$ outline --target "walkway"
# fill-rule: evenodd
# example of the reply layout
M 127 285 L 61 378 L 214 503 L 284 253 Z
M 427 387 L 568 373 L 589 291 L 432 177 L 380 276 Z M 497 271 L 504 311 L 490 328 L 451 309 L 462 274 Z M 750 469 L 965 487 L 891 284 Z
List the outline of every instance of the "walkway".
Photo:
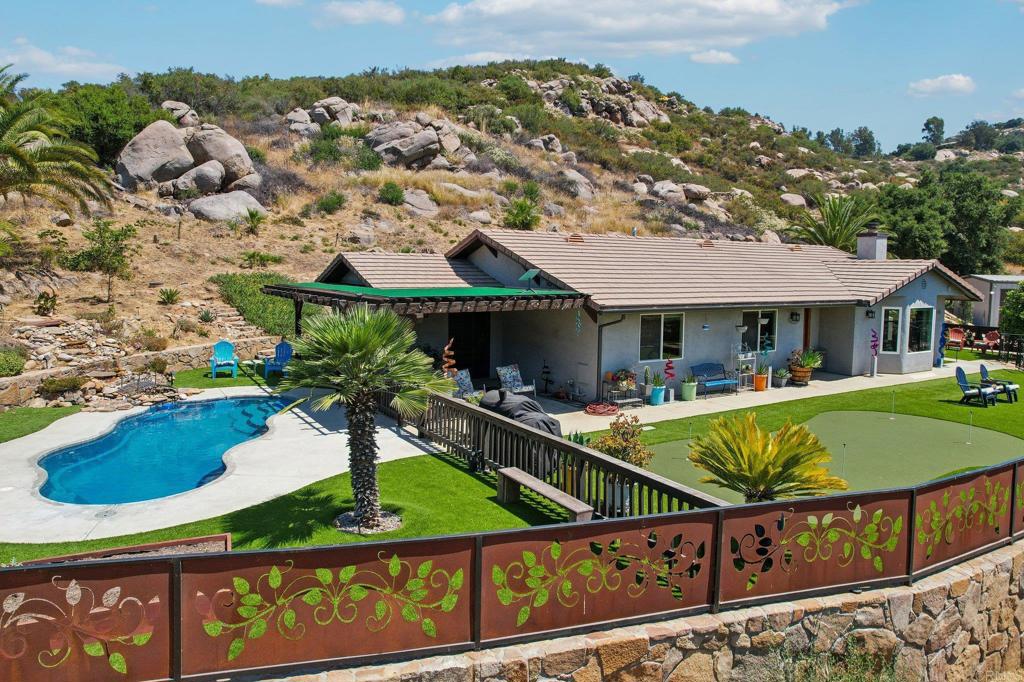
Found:
M 762 392 L 747 391 L 736 394 L 722 394 L 693 401 L 677 401 L 659 406 L 645 406 L 639 409 L 625 410 L 626 414 L 636 414 L 644 424 L 710 414 L 739 409 L 756 409 L 760 406 L 805 398 L 820 397 L 868 389 L 902 385 L 942 378 L 953 379 L 957 365 L 963 368 L 968 374 L 977 373 L 982 362 L 991 368 L 1002 368 L 996 360 L 962 361 L 926 372 L 901 375 L 879 375 L 875 377 L 862 376 L 852 377 L 816 372 L 810 384 L 803 387 L 794 386 Z M 607 428 L 614 417 L 588 415 L 580 408 L 563 402 L 541 398 L 541 402 L 547 411 L 559 420 L 563 433 L 590 432 Z M 950 391 L 956 394 L 957 388 L 951 382 Z
M 267 501 L 348 470 L 346 424 L 341 410 L 316 413 L 301 408 L 270 418 L 268 433 L 231 448 L 224 456 L 226 471 L 219 478 L 197 489 L 155 500 L 115 505 L 83 505 L 54 502 L 39 494 L 46 473 L 36 465 L 40 457 L 58 448 L 96 438 L 111 430 L 120 420 L 145 410 L 140 408 L 115 413 L 83 412 L 60 419 L 41 431 L 0 445 L 0 542 L 31 543 L 86 540 L 154 530 L 218 516 Z M 431 447 L 381 416 L 378 422 L 378 441 L 383 462 L 432 452 Z M 189 400 L 201 400 L 266 394 L 265 390 L 255 386 L 204 390 Z

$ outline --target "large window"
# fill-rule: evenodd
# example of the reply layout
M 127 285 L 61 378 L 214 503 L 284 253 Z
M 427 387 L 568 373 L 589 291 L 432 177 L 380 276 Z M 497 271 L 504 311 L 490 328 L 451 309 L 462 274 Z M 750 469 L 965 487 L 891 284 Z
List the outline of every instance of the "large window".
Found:
M 669 359 L 678 359 L 683 357 L 684 314 L 670 314 L 668 315 L 642 315 L 640 322 L 640 338 L 639 357 L 640 361 L 653 361 Z
M 771 352 L 776 349 L 777 331 L 777 310 L 754 310 L 743 312 L 742 323 L 746 328 L 742 335 L 742 342 L 746 350 L 761 352 Z
M 910 308 L 908 316 L 908 353 L 931 351 L 932 347 L 933 316 L 934 308 Z
M 899 348 L 900 325 L 901 319 L 901 310 L 898 308 L 883 308 L 881 350 L 884 353 L 899 353 Z

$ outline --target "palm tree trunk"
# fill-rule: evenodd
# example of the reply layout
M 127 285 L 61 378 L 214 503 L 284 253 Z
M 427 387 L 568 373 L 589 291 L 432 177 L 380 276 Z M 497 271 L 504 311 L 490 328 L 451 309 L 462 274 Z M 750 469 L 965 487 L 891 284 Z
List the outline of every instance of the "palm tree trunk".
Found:
M 348 424 L 349 457 L 352 487 L 356 503 L 355 514 L 360 527 L 374 528 L 380 525 L 381 517 L 380 497 L 377 477 L 376 464 L 378 449 L 374 419 L 376 410 L 376 404 L 372 392 L 354 397 L 346 402 L 346 413 Z

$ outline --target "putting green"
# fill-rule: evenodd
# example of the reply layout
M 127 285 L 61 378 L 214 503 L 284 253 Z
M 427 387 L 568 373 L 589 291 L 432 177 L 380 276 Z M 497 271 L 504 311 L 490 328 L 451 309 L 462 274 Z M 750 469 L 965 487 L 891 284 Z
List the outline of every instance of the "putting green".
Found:
M 1024 456 L 1024 440 L 999 432 L 936 419 L 898 414 L 892 420 L 888 413 L 862 411 L 835 411 L 818 414 L 805 423 L 832 454 L 831 472 L 848 481 L 851 490 L 866 490 L 909 486 L 927 481 L 964 467 L 985 466 Z M 706 474 L 688 461 L 689 439 L 653 445 L 655 456 L 650 468 L 653 472 L 733 502 L 743 502 L 742 496 L 714 485 L 697 482 Z

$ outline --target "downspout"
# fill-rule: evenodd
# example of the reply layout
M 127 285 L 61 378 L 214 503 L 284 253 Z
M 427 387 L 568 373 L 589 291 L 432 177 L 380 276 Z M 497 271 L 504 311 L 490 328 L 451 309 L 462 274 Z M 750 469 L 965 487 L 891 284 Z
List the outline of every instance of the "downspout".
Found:
M 597 380 L 595 384 L 595 400 L 601 400 L 602 396 L 601 385 L 602 387 L 603 374 L 602 367 L 603 333 L 605 328 L 623 322 L 626 316 L 623 314 L 616 320 L 598 324 L 597 351 L 597 372 L 596 376 Z

